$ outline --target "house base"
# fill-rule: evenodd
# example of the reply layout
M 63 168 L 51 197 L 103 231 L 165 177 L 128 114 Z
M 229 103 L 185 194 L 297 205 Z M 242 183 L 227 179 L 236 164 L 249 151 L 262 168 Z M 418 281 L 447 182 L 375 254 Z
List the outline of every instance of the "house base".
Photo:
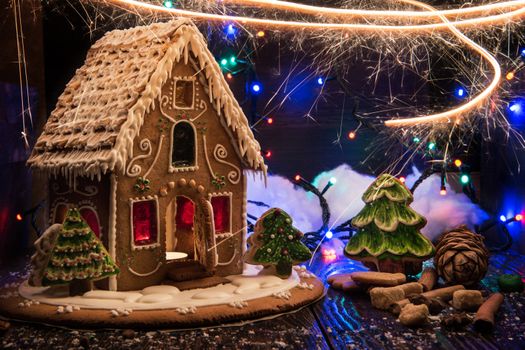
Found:
M 17 288 L 0 289 L 0 316 L 8 319 L 77 328 L 94 328 L 183 329 L 243 323 L 295 311 L 324 297 L 324 284 L 316 277 L 302 268 L 295 271 L 289 279 L 283 280 L 271 275 L 240 275 L 227 277 L 228 283 L 218 285 L 213 287 L 183 290 L 168 285 L 154 286 L 137 292 L 112 292 L 99 290 L 87 293 L 83 296 L 68 297 L 66 293 L 67 287 L 50 289 L 31 287 L 25 282 Z

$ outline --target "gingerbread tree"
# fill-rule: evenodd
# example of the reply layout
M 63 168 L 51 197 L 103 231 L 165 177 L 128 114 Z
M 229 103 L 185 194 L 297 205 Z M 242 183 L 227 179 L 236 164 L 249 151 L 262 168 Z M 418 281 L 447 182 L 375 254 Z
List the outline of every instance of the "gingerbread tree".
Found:
M 253 234 L 248 238 L 249 250 L 246 254 L 245 259 L 247 263 L 252 264 L 262 265 L 266 267 L 275 266 L 277 275 L 282 278 L 286 278 L 290 276 L 293 265 L 306 261 L 312 257 L 310 250 L 301 241 L 304 234 L 292 225 L 292 219 L 287 213 L 280 209 L 276 208 L 272 208 L 267 211 L 257 220 Z
M 86 222 L 82 218 L 78 209 L 69 209 L 61 229 L 59 232 L 48 262 L 43 274 L 42 285 L 47 286 L 61 284 L 70 284 L 70 295 L 80 295 L 87 291 L 92 289 L 92 281 L 116 274 L 120 271 L 111 258 L 101 242 Z
M 365 192 L 362 198 L 366 205 L 352 220 L 352 225 L 359 230 L 351 237 L 345 249 L 345 255 L 352 259 L 361 261 L 369 268 L 384 272 L 401 272 L 409 274 L 415 274 L 421 271 L 422 262 L 432 256 L 435 251 L 433 244 L 424 236 L 420 233 L 420 229 L 426 225 L 426 219 L 408 206 L 413 200 L 412 193 L 396 178 L 388 174 L 383 174 L 375 180 Z

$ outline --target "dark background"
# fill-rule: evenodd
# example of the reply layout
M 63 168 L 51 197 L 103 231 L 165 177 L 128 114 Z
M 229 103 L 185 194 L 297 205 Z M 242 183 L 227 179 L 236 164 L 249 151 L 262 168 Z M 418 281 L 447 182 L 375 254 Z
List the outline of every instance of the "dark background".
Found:
M 355 140 L 350 140 L 345 136 L 359 125 L 353 112 L 361 113 L 374 109 L 374 103 L 361 100 L 356 105 L 356 96 L 344 92 L 333 76 L 325 84 L 326 93 L 311 113 L 312 119 L 304 117 L 320 87 L 316 82 L 317 78 L 314 74 L 304 85 L 288 97 L 281 108 L 269 114 L 275 122 L 270 126 L 263 120 L 254 127 L 256 137 L 264 150 L 271 150 L 272 155 L 267 161 L 270 172 L 291 178 L 299 173 L 307 179 L 312 179 L 320 172 L 332 169 L 345 162 L 362 173 L 378 174 L 389 166 L 391 160 L 405 150 L 400 144 L 383 150 L 372 149 L 381 140 L 375 131 L 364 128 L 360 129 Z M 24 163 L 29 154 L 21 138 L 20 97 L 16 39 L 13 13 L 9 0 L 0 0 L 0 35 L 2 46 L 0 53 L 0 178 L 2 182 L 0 193 L 0 264 L 10 257 L 21 254 L 33 238 L 28 215 L 21 221 L 16 221 L 16 215 L 33 207 L 46 197 L 45 183 L 33 175 Z M 46 5 L 41 9 L 37 0 L 23 1 L 23 24 L 33 125 L 29 126 L 31 146 L 66 84 L 83 62 L 90 46 L 103 34 L 103 30 L 90 31 L 88 25 L 76 10 L 66 5 L 62 8 Z M 518 164 L 525 164 L 525 151 L 515 151 L 515 144 L 504 145 L 504 135 L 479 135 L 479 146 L 472 149 L 469 159 L 473 171 L 480 174 L 480 200 L 483 207 L 497 218 L 502 214 L 510 216 L 525 212 L 525 177 Z M 275 106 L 266 104 L 299 57 L 295 54 L 280 50 L 279 43 L 269 41 L 253 55 L 254 73 L 236 75 L 231 82 L 231 87 L 253 124 Z M 366 68 L 357 59 L 352 65 L 346 78 L 353 91 L 365 96 L 372 93 L 372 87 L 366 79 Z M 434 88 L 420 90 L 420 103 L 429 103 L 448 98 Z M 525 243 L 520 222 L 508 225 L 516 242 L 514 248 L 525 252 Z M 418 77 L 405 79 L 404 87 L 394 85 L 395 93 L 409 93 L 421 85 Z M 208 39 L 213 52 L 219 57 L 228 53 L 228 48 L 213 37 Z M 246 92 L 251 80 L 259 80 L 263 87 L 262 93 L 255 99 Z M 303 73 L 293 76 L 290 85 L 302 80 L 313 72 L 307 69 Z M 442 89 L 452 89 L 452 79 L 444 79 Z M 514 125 L 522 130 L 524 126 L 522 120 L 513 120 Z M 446 78 L 448 73 L 437 70 L 436 75 Z M 376 94 L 388 88 L 380 84 Z M 424 164 L 416 158 L 416 164 L 421 170 Z M 375 156 L 362 163 L 372 152 Z M 338 135 L 342 118 L 342 135 Z M 46 226 L 41 219 L 37 224 Z

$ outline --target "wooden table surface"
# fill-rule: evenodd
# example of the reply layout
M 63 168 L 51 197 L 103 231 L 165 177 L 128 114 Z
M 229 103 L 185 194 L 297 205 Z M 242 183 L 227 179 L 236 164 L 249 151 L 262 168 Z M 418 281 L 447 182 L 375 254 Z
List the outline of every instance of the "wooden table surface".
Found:
M 507 294 L 497 319 L 496 330 L 490 335 L 481 335 L 473 331 L 470 326 L 462 331 L 450 331 L 441 327 L 438 321 L 432 321 L 426 328 L 412 329 L 402 326 L 391 314 L 373 309 L 366 295 L 350 295 L 328 288 L 324 299 L 299 311 L 272 319 L 234 326 L 203 329 L 144 332 L 139 331 L 125 334 L 120 330 L 83 331 L 16 323 L 0 339 L 0 347 L 8 348 L 59 349 L 81 348 L 126 349 L 301 349 L 465 349 L 473 350 L 492 349 L 525 349 L 525 298 L 523 293 Z M 518 273 L 525 277 L 525 257 L 511 252 L 491 256 L 490 271 L 480 285 L 483 290 L 492 291 L 497 290 L 496 277 L 503 273 Z M 344 257 L 329 261 L 318 254 L 309 269 L 323 279 L 334 273 L 364 270 L 363 266 Z M 0 277 L 0 286 L 20 276 L 20 273 L 10 273 L 4 270 Z

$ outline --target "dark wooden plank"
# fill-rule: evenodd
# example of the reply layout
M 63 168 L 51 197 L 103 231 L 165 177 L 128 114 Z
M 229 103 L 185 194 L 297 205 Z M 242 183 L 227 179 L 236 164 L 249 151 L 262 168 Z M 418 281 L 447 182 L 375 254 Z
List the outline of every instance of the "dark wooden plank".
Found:
M 484 337 L 470 327 L 460 332 L 456 332 L 442 329 L 438 321 L 433 321 L 426 327 L 414 330 L 403 326 L 391 314 L 374 309 L 366 295 L 347 294 L 329 288 L 326 298 L 313 307 L 315 313 L 331 347 L 336 349 L 345 348 L 368 349 L 417 348 L 430 349 L 434 348 L 449 349 L 521 349 L 525 343 L 525 309 L 525 296 L 516 293 L 507 295 L 497 320 L 497 326 L 493 334 Z M 489 272 L 480 285 L 482 289 L 488 292 L 497 290 L 497 275 L 504 273 L 520 273 L 523 277 L 525 270 L 525 257 L 511 252 L 501 254 L 492 255 Z M 326 261 L 319 255 L 313 262 L 310 269 L 324 280 L 329 276 L 336 273 L 366 270 L 361 264 L 342 257 L 332 261 Z

